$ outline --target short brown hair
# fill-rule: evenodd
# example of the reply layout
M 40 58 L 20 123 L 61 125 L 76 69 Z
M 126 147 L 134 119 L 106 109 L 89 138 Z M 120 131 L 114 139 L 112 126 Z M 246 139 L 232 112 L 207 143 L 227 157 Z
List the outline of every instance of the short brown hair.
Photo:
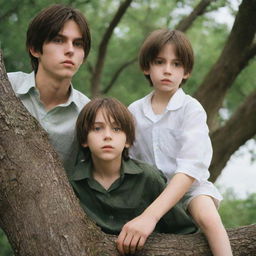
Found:
M 145 40 L 140 49 L 139 56 L 139 63 L 141 70 L 146 71 L 150 70 L 150 64 L 152 64 L 157 57 L 162 48 L 168 43 L 174 44 L 176 55 L 180 60 L 184 68 L 185 74 L 191 73 L 193 68 L 194 60 L 194 56 L 192 47 L 188 39 L 183 32 L 176 30 L 163 29 L 159 29 L 152 32 Z M 149 80 L 151 85 L 153 84 L 148 74 L 144 76 Z
M 84 153 L 86 159 L 90 158 L 90 149 L 82 147 L 82 144 L 86 143 L 87 141 L 88 134 L 93 127 L 95 122 L 96 115 L 100 109 L 104 110 L 105 114 L 106 121 L 110 123 L 110 118 L 113 118 L 114 121 L 121 129 L 126 135 L 126 141 L 130 146 L 133 145 L 135 138 L 135 129 L 134 120 L 132 115 L 129 111 L 126 106 L 125 106 L 119 101 L 117 99 L 105 97 L 99 97 L 92 100 L 84 106 L 79 115 L 76 124 L 76 131 L 78 142 Z M 129 159 L 128 153 L 128 149 L 125 148 L 122 154 L 125 160 Z
M 91 37 L 89 27 L 85 17 L 80 11 L 71 7 L 59 4 L 56 4 L 44 9 L 34 17 L 30 23 L 28 28 L 27 33 L 26 47 L 30 57 L 33 70 L 37 73 L 38 65 L 38 59 L 33 56 L 30 52 L 31 47 L 38 52 L 43 53 L 43 44 L 50 41 L 57 36 L 59 32 L 63 27 L 66 22 L 71 19 L 75 21 L 79 27 L 81 31 L 83 40 L 84 55 L 84 59 L 86 59 L 89 53 L 91 46 Z

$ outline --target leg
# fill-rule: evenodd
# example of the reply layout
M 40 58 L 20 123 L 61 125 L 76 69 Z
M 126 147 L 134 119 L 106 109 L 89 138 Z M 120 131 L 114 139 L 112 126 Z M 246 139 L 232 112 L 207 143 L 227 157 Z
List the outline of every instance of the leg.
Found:
M 228 236 L 226 231 L 223 225 L 213 200 L 210 196 L 203 195 L 199 195 L 192 200 L 189 204 L 188 209 L 191 215 L 200 228 L 207 238 L 209 245 L 214 256 L 232 256 L 232 252 Z

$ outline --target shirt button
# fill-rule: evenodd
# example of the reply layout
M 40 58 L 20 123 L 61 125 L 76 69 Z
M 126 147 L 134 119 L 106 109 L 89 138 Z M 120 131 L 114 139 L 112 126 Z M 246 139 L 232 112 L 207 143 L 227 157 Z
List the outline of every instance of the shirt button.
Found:
M 110 215 L 109 218 L 110 220 L 114 220 L 114 216 L 112 215 Z

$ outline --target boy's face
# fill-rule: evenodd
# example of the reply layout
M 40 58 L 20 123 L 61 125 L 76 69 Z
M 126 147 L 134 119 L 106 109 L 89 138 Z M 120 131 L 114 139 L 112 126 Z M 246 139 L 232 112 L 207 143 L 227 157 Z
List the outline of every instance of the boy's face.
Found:
M 126 141 L 126 135 L 121 129 L 114 121 L 112 117 L 110 119 L 111 124 L 105 118 L 103 110 L 99 109 L 96 115 L 95 121 L 92 130 L 89 131 L 87 138 L 87 142 L 81 146 L 85 147 L 89 147 L 90 151 L 91 151 L 92 159 L 96 159 L 102 161 L 120 161 L 122 157 L 122 153 L 124 148 L 130 146 Z
M 149 75 L 153 84 L 155 91 L 159 93 L 170 93 L 171 96 L 177 91 L 183 79 L 188 78 L 189 74 L 184 74 L 184 68 L 181 62 L 177 57 L 175 53 L 175 49 L 173 44 L 167 42 L 163 47 L 154 61 L 150 66 L 149 70 L 145 70 L 144 73 L 145 75 Z
M 68 20 L 55 38 L 54 38 L 49 42 L 44 42 L 42 52 L 44 53 L 36 52 L 32 49 L 30 49 L 32 55 L 38 59 L 39 64 L 38 68 L 38 72 L 42 75 L 47 78 L 52 78 L 56 80 L 71 79 L 78 69 L 83 62 L 84 58 L 84 52 L 82 34 L 78 25 L 72 20 Z

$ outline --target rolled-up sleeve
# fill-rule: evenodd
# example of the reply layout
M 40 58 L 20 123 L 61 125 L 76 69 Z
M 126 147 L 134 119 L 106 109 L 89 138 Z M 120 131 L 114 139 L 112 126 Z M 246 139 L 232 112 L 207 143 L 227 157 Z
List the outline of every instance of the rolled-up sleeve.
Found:
M 184 173 L 194 178 L 198 181 L 206 181 L 209 177 L 209 173 L 208 169 L 211 161 L 212 155 L 212 147 L 211 142 L 209 136 L 209 130 L 206 121 L 207 117 L 204 110 L 200 104 L 188 104 L 185 109 L 184 114 L 183 122 L 181 132 L 179 138 L 181 147 L 177 153 L 176 164 L 177 164 L 176 173 Z

